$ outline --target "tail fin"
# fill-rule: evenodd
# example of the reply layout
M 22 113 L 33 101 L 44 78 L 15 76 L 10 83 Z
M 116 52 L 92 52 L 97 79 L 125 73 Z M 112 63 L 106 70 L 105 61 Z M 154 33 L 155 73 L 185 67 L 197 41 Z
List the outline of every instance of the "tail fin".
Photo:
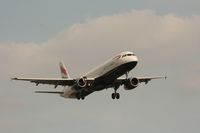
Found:
M 70 78 L 70 77 L 66 68 L 63 62 L 61 62 L 59 63 L 60 69 L 60 70 L 62 78 Z

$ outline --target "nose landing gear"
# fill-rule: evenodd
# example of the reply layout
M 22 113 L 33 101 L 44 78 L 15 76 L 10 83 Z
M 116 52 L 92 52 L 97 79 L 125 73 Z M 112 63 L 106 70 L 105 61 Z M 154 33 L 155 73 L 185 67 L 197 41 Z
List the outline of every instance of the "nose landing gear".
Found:
M 116 99 L 114 98 L 119 99 L 120 98 L 120 94 L 118 93 L 112 93 L 111 97 L 113 98 L 111 99 Z
M 111 96 L 113 100 L 114 99 L 116 99 L 114 98 L 119 99 L 120 98 L 120 94 L 118 93 L 117 92 L 117 88 L 118 90 L 119 86 L 115 86 L 114 91 L 115 91 L 114 94 L 113 92 Z
M 119 99 L 120 98 L 120 94 L 118 93 L 117 92 L 118 87 L 119 89 L 120 84 L 115 84 L 113 85 L 114 87 L 114 93 L 111 94 L 112 99 Z M 128 72 L 129 74 L 128 70 L 125 74 L 126 79 L 128 79 Z

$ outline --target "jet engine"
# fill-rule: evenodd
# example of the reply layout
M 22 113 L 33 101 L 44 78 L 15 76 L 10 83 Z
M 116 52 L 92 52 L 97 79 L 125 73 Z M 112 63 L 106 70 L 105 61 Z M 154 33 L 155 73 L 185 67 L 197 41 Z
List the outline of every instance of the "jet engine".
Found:
M 85 77 L 81 77 L 83 78 L 77 79 L 77 85 L 82 88 L 87 86 L 87 80 L 86 79 L 88 78 Z
M 137 87 L 139 83 L 139 80 L 136 78 L 130 78 L 125 82 L 124 87 L 125 90 L 129 90 L 133 89 Z

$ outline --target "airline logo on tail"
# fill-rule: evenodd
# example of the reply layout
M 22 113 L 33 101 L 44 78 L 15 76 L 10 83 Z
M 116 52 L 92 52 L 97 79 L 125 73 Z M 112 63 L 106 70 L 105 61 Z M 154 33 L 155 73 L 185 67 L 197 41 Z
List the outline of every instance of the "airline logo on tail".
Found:
M 59 66 L 60 64 L 60 70 L 62 78 L 69 78 L 69 75 L 67 70 L 63 62 L 60 62 Z

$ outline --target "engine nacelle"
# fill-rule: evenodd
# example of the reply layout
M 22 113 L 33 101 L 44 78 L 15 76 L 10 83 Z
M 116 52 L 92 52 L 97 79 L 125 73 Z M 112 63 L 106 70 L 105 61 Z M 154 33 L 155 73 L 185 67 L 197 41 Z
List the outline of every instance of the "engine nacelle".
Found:
M 77 85 L 82 88 L 87 86 L 87 82 L 86 79 L 88 78 L 85 77 L 81 77 L 83 78 L 77 79 Z
M 129 78 L 125 84 L 124 83 L 124 88 L 125 90 L 129 90 L 133 89 L 137 87 L 139 83 L 139 80 L 136 78 Z

